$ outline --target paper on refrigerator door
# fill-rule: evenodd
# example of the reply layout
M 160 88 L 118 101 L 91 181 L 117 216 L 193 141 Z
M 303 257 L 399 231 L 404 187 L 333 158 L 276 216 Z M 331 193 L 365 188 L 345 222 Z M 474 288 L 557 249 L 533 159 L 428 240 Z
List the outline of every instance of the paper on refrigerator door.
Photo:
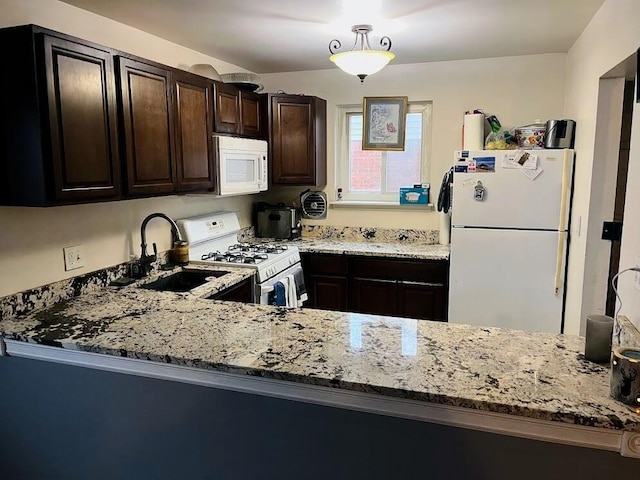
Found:
M 472 187 L 472 186 L 476 185 L 477 181 L 476 178 L 472 177 L 462 181 L 461 186 L 464 188 Z
M 521 150 L 508 154 L 503 157 L 502 167 L 506 169 L 519 169 L 536 170 L 538 166 L 538 156 Z
M 542 173 L 543 169 L 538 167 L 534 170 L 526 169 L 520 169 L 520 172 L 530 179 L 530 180 L 534 180 Z

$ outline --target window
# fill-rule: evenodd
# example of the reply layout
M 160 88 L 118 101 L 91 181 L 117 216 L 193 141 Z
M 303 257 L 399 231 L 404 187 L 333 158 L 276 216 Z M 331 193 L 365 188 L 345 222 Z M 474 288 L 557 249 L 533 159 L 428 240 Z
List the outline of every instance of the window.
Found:
M 410 102 L 406 122 L 405 151 L 386 151 L 362 150 L 363 118 L 361 105 L 339 107 L 340 144 L 338 145 L 336 159 L 336 186 L 343 189 L 343 199 L 349 201 L 380 202 L 389 202 L 398 203 L 399 188 L 428 182 L 428 161 L 431 103 L 421 102 L 422 103 Z

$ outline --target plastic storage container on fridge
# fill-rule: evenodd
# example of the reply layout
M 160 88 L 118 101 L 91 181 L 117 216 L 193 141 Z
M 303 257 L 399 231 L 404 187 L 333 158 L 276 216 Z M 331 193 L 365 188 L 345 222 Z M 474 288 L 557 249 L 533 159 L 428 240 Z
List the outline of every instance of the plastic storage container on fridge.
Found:
M 516 128 L 515 131 L 515 136 L 519 149 L 541 149 L 545 148 L 545 138 L 546 128 L 545 124 L 539 123 L 537 120 L 536 123 Z

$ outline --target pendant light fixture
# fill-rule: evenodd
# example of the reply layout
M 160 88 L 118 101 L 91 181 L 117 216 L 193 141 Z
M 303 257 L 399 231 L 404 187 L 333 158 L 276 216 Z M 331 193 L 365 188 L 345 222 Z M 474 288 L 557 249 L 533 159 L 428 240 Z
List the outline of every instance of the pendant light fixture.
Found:
M 389 37 L 385 36 L 381 38 L 380 43 L 382 50 L 372 50 L 369 43 L 368 35 L 373 29 L 371 25 L 353 25 L 352 32 L 356 34 L 355 42 L 351 50 L 346 52 L 336 53 L 342 46 L 340 41 L 336 39 L 332 40 L 329 44 L 329 50 L 331 54 L 330 61 L 334 62 L 339 68 L 347 73 L 358 76 L 363 84 L 366 77 L 379 71 L 387 65 L 396 56 L 389 51 L 391 47 L 391 41 Z

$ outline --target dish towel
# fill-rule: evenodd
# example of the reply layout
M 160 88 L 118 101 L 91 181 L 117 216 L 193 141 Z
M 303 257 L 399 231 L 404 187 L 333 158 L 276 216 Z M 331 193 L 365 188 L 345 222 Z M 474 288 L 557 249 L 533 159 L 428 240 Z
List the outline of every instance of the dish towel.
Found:
M 279 280 L 282 284 L 284 288 L 284 292 L 285 302 L 284 306 L 288 307 L 292 307 L 291 306 L 290 286 L 288 277 L 284 277 Z
M 295 279 L 293 275 L 288 275 L 284 278 L 288 286 L 287 293 L 288 291 L 288 307 L 294 308 L 298 308 L 298 299 Z
M 278 281 L 274 285 L 274 289 L 273 300 L 272 304 L 278 306 L 286 306 L 287 302 L 287 294 L 286 296 L 287 291 L 283 282 Z
M 295 282 L 298 302 L 298 306 L 301 307 L 303 303 L 308 300 L 308 296 L 304 280 L 304 275 L 302 269 L 298 269 L 293 275 Z

